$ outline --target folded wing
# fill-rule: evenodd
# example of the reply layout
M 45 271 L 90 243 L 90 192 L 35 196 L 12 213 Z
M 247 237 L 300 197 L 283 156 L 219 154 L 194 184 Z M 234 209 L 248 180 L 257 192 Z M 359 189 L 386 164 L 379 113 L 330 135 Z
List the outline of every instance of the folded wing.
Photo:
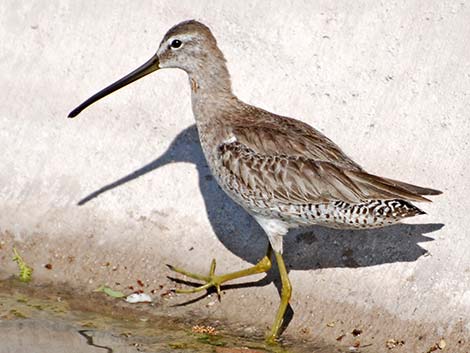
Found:
M 253 197 L 270 198 L 275 201 L 290 204 L 308 204 L 323 203 L 333 201 L 344 201 L 350 203 L 359 203 L 369 200 L 384 200 L 401 199 L 411 201 L 431 201 L 420 195 L 434 195 L 440 193 L 436 190 L 424 188 L 369 174 L 360 169 L 353 169 L 345 165 L 323 160 L 317 160 L 300 156 L 276 155 L 259 153 L 245 144 L 236 141 L 219 145 L 219 151 L 223 166 L 234 181 Z

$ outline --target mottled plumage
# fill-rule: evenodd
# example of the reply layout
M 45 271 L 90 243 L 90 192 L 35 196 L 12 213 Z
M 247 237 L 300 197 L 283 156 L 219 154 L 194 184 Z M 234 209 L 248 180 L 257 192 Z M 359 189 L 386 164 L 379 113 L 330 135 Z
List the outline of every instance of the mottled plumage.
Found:
M 277 261 L 282 284 L 281 302 L 268 340 L 273 341 L 278 337 L 284 315 L 291 293 L 291 287 L 282 255 L 282 237 L 293 227 L 316 224 L 334 228 L 355 229 L 380 227 L 396 223 L 404 218 L 425 213 L 410 202 L 430 201 L 422 195 L 438 195 L 439 191 L 421 187 L 374 175 L 368 173 L 352 160 L 334 143 L 312 127 L 298 120 L 280 116 L 242 102 L 232 93 L 230 78 L 225 59 L 208 27 L 196 21 L 185 21 L 171 28 L 164 37 L 156 54 L 145 64 L 127 76 L 94 95 L 70 113 L 68 117 L 74 117 L 92 103 L 112 92 L 160 68 L 180 68 L 188 74 L 191 89 L 192 107 L 198 128 L 201 144 L 209 166 L 219 184 L 233 200 L 242 206 L 257 220 L 268 236 L 270 244 L 267 255 L 251 268 L 222 275 L 215 275 L 215 259 L 212 263 L 209 275 L 200 275 L 170 266 L 175 271 L 195 279 L 205 281 L 204 285 L 191 290 L 179 290 L 180 293 L 191 293 L 215 287 L 220 294 L 220 285 L 227 281 L 253 274 L 265 272 L 271 268 L 271 246 Z
M 312 127 L 295 119 L 279 116 L 241 102 L 236 97 L 230 97 L 222 110 L 213 112 L 215 124 L 204 124 L 209 114 L 205 111 L 202 117 L 196 115 L 203 148 L 212 170 L 222 188 L 238 203 L 253 215 L 284 222 L 283 230 L 301 225 L 317 224 L 334 228 L 371 228 L 394 224 L 404 218 L 425 213 L 409 202 L 414 201 L 430 201 L 424 195 L 436 195 L 438 191 L 372 175 L 366 172 L 346 155 L 337 145 Z M 274 249 L 282 253 L 282 242 L 277 241 Z M 201 104 L 196 93 L 192 94 L 196 105 Z M 357 218 L 354 212 L 363 212 Z

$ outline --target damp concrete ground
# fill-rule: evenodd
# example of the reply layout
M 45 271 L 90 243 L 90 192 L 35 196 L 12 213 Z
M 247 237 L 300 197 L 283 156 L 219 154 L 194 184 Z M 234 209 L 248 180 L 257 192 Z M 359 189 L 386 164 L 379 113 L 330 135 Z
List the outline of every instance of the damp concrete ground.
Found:
M 103 293 L 79 293 L 62 288 L 25 284 L 15 279 L 0 281 L 0 353 L 61 353 L 65 352 L 82 353 L 106 352 L 121 353 L 147 352 L 200 353 L 327 353 L 351 351 L 352 347 L 330 346 L 318 343 L 295 341 L 286 341 L 274 346 L 267 346 L 257 333 L 241 334 L 244 328 L 217 321 L 206 321 L 202 324 L 193 318 L 182 319 L 169 316 L 154 304 L 129 305 L 118 299 L 108 297 Z M 356 352 L 370 352 L 364 347 L 356 347 Z

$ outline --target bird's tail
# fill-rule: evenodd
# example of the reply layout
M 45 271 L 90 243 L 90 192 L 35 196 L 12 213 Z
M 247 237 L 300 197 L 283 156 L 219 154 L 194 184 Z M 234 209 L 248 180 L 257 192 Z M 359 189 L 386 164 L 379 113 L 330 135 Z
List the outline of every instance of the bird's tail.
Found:
M 438 195 L 442 194 L 442 191 L 441 191 L 434 189 L 422 187 L 416 185 L 410 184 L 395 180 L 387 178 L 381 178 L 385 180 L 387 180 L 386 181 L 410 192 L 413 193 L 420 195 Z

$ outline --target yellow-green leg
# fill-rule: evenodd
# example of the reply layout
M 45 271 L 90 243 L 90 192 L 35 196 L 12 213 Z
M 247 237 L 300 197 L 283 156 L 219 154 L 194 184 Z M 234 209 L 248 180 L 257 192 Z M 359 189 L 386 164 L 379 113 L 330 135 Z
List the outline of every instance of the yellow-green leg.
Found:
M 277 312 L 276 317 L 270 332 L 266 339 L 268 343 L 272 344 L 276 342 L 276 339 L 279 335 L 282 324 L 286 310 L 290 300 L 292 291 L 292 287 L 288 276 L 286 267 L 281 253 L 274 251 L 280 275 L 281 281 L 281 301 Z
M 205 282 L 203 285 L 192 289 L 176 289 L 175 293 L 196 293 L 210 288 L 215 287 L 220 298 L 220 285 L 228 281 L 252 275 L 269 271 L 272 265 L 271 260 L 272 247 L 269 245 L 267 253 L 258 263 L 251 267 L 246 269 L 222 275 L 215 275 L 216 261 L 215 259 L 212 260 L 209 273 L 208 275 L 203 275 L 195 274 L 179 268 L 169 265 L 167 265 L 171 270 L 191 278 Z

